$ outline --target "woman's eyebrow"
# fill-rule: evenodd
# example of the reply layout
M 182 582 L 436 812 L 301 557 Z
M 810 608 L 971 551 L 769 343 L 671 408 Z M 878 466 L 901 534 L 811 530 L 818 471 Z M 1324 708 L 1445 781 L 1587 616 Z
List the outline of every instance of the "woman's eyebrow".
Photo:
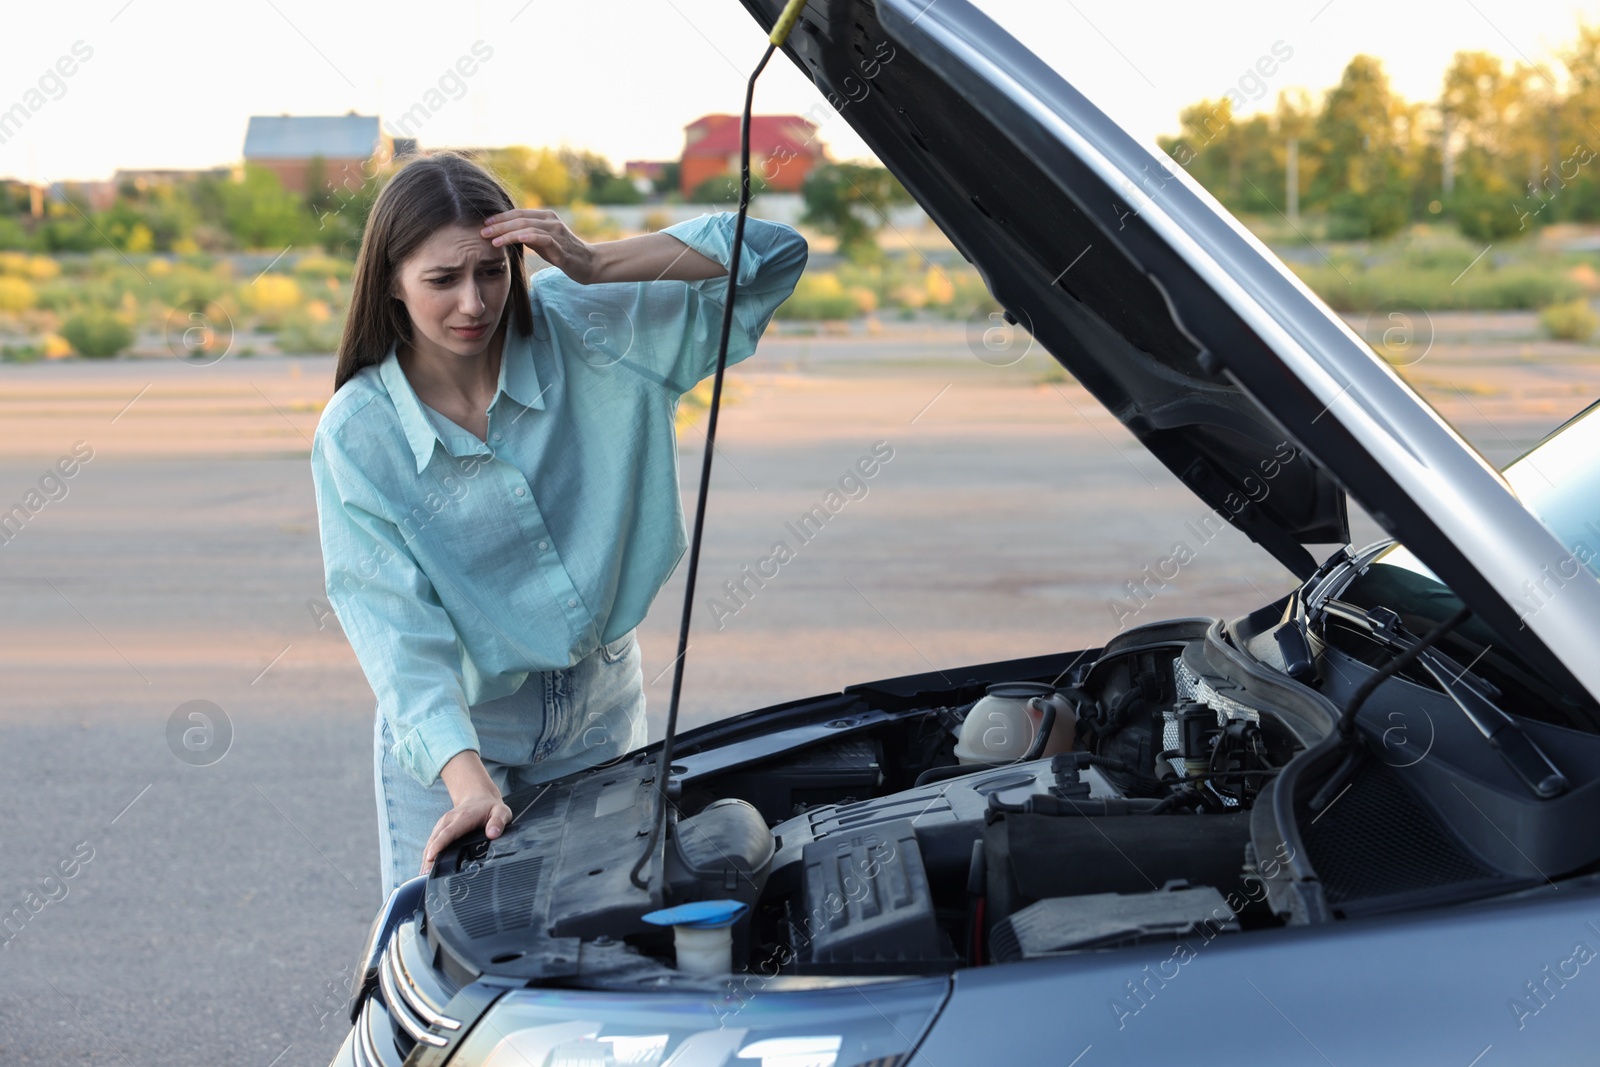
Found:
M 438 265 L 425 268 L 422 273 L 427 274 L 439 272 L 455 272 L 462 269 L 463 264 L 451 264 L 449 265 Z M 486 265 L 494 265 L 498 262 L 504 262 L 493 260 L 483 260 L 482 263 Z

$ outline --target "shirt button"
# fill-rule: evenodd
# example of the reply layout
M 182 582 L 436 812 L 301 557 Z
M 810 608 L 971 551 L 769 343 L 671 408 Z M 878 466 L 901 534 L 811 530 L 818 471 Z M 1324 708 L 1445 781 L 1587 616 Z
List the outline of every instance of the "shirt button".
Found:
M 540 551 L 547 551 L 549 546 L 547 541 L 540 541 L 537 546 Z
M 569 599 L 567 602 L 567 606 L 570 608 L 576 608 L 578 604 L 577 599 Z
M 525 495 L 525 489 L 521 487 L 517 487 L 514 491 L 516 496 L 521 497 Z
M 495 432 L 491 435 L 493 440 L 498 441 L 502 439 L 502 434 L 499 432 Z

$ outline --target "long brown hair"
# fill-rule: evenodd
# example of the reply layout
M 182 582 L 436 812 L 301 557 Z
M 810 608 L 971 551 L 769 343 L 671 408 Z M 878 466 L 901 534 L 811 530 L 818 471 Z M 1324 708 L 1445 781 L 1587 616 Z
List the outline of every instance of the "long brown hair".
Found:
M 381 362 L 393 345 L 412 341 L 411 318 L 404 304 L 391 294 L 397 267 L 440 228 L 461 222 L 477 230 L 488 216 L 516 207 L 506 187 L 492 172 L 462 154 L 447 151 L 408 161 L 391 177 L 378 194 L 365 227 L 353 275 L 351 302 L 338 350 L 335 378 L 335 392 L 363 367 Z M 498 327 L 509 317 L 524 335 L 532 333 L 532 318 L 522 246 L 513 244 L 507 258 L 511 281 L 509 296 Z

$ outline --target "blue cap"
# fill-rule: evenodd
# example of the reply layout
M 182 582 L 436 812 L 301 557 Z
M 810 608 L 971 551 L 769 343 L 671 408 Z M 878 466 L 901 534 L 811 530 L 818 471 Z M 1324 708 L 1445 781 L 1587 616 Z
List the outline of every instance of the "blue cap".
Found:
M 740 901 L 728 900 L 710 900 L 690 903 L 651 912 L 641 916 L 644 921 L 660 926 L 681 926 L 706 929 L 724 927 L 732 924 L 748 910 L 748 905 Z

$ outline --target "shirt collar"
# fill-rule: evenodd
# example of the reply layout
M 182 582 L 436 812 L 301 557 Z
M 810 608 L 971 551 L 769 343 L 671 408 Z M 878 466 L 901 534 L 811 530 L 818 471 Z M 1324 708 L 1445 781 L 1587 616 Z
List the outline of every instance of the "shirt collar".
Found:
M 398 363 L 397 344 L 393 344 L 379 365 L 379 375 L 393 403 L 415 458 L 417 473 L 421 474 L 430 461 L 435 443 L 442 444 L 453 457 L 485 452 L 488 446 L 465 430 L 450 435 L 449 440 L 442 436 Z M 503 349 L 496 395 L 491 402 L 491 409 L 497 408 L 502 394 L 526 408 L 543 410 L 545 389 L 541 388 L 533 360 L 533 339 L 517 331 L 513 322 L 508 320 L 507 333 Z

